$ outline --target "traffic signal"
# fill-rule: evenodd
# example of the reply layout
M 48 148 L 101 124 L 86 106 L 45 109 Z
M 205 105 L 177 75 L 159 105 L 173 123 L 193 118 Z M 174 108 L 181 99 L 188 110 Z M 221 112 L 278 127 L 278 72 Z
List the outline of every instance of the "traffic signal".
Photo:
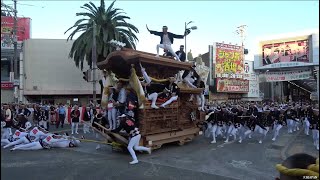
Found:
M 88 73 L 88 71 L 84 71 L 83 74 L 83 79 L 88 82 L 89 82 Z
M 248 49 L 244 49 L 244 52 L 243 52 L 246 56 L 249 52 Z

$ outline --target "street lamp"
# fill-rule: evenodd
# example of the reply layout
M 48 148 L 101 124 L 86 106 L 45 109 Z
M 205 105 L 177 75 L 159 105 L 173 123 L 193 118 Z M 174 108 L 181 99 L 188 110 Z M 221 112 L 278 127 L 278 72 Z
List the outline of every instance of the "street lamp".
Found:
M 196 30 L 197 28 L 197 26 L 193 26 L 189 28 L 187 28 L 188 25 L 194 22 L 192 21 L 188 22 L 189 23 L 185 22 L 185 53 L 187 53 L 187 40 L 186 36 L 192 31 L 190 30 Z

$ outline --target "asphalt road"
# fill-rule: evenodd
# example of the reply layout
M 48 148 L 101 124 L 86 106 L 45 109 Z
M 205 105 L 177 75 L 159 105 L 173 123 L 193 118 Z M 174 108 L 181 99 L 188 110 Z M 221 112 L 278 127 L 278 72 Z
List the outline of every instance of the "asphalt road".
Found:
M 283 139 L 279 138 L 277 142 L 272 142 L 270 133 L 267 138 L 262 144 L 258 144 L 256 139 L 247 139 L 241 144 L 235 142 L 223 143 L 223 139 L 217 138 L 217 144 L 210 144 L 210 139 L 200 136 L 190 143 L 180 146 L 173 144 L 163 146 L 161 149 L 154 151 L 151 155 L 139 153 L 137 155 L 140 163 L 135 165 L 128 165 L 131 158 L 127 153 L 113 152 L 109 146 L 104 145 L 98 150 L 95 149 L 96 143 L 82 143 L 80 147 L 67 149 L 56 149 L 33 151 L 17 151 L 11 152 L 6 149 L 1 149 L 1 179 L 8 180 L 39 180 L 43 179 L 48 180 L 110 180 L 142 180 L 146 179 L 159 180 L 195 180 L 227 180 L 236 179 L 255 180 L 274 179 L 278 174 L 274 168 L 275 164 L 281 162 L 281 149 L 286 146 L 288 142 L 288 138 L 305 138 L 304 136 L 298 135 L 282 135 Z M 89 135 L 85 134 L 87 139 L 94 139 L 93 133 Z

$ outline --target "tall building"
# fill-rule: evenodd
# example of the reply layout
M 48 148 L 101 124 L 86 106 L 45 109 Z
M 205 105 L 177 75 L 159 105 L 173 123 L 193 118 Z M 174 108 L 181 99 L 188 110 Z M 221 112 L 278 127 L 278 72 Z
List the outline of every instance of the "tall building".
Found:
M 73 41 L 67 41 L 64 39 L 29 39 L 24 42 L 22 57 L 21 55 L 22 64 L 20 64 L 21 76 L 19 81 L 20 87 L 20 101 L 25 102 L 52 103 L 70 103 L 87 104 L 92 98 L 93 90 L 92 83 L 88 82 L 83 79 L 83 72 L 75 66 L 74 60 L 69 58 L 69 54 Z M 13 91 L 8 91 L 9 87 L 1 88 L 1 102 L 12 102 Z M 1 71 L 1 73 L 6 73 L 6 77 L 1 74 L 1 79 L 9 78 L 6 70 L 5 72 Z M 85 61 L 84 64 L 84 71 L 90 68 Z M 100 94 L 100 86 L 97 82 L 97 94 Z M 5 64 L 1 63 L 1 67 L 7 67 Z
M 21 81 L 22 86 L 20 90 L 25 99 L 22 101 L 49 103 L 73 103 L 86 104 L 92 99 L 93 89 L 92 83 L 88 82 L 83 79 L 83 72 L 75 66 L 74 60 L 69 58 L 69 54 L 73 41 L 67 41 L 64 39 L 30 39 L 25 41 L 23 52 L 23 64 L 22 68 L 24 76 Z M 84 71 L 90 68 L 85 61 L 84 64 Z M 97 82 L 97 93 L 100 94 L 100 86 Z
M 31 18 L 17 18 L 17 33 L 16 31 L 17 39 L 17 58 L 14 62 L 14 37 L 13 33 L 14 25 L 14 18 L 11 16 L 1 16 L 1 102 L 18 102 L 18 89 L 19 83 L 20 65 L 20 55 L 22 51 L 23 43 L 24 40 L 30 39 L 31 35 Z M 15 75 L 13 75 L 15 62 L 17 65 L 17 70 Z M 8 15 L 8 13 L 2 13 L 2 15 Z
M 262 37 L 257 44 L 260 51 L 256 52 L 254 62 L 255 70 L 259 72 L 260 76 L 260 86 L 265 98 L 279 101 L 287 101 L 291 100 L 295 101 L 304 100 L 315 100 L 319 98 L 319 33 L 317 29 L 303 32 L 282 34 L 269 37 Z M 310 98 L 315 95 L 318 97 L 316 98 Z

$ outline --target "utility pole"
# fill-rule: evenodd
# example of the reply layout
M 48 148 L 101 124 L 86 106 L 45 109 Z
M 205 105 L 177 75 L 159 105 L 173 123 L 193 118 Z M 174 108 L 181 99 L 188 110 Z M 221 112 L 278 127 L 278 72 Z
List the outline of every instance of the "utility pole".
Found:
M 249 26 L 246 25 L 241 25 L 237 27 L 236 33 L 240 36 L 241 40 L 241 45 L 244 50 L 245 33 L 246 28 L 245 30 L 245 28 Z
M 93 76 L 93 102 L 95 106 L 97 104 L 96 95 L 96 74 L 97 64 L 96 66 L 97 62 L 97 57 L 96 52 L 97 54 L 96 47 L 96 25 L 94 21 L 93 24 L 93 36 L 92 53 L 92 60 Z
M 17 36 L 17 20 L 18 22 L 17 13 L 17 0 L 13 0 L 14 4 L 14 18 L 13 35 L 14 52 L 13 60 L 14 64 L 14 69 L 13 82 L 18 76 L 18 52 L 17 45 L 18 41 Z M 17 97 L 19 93 L 18 91 L 18 87 L 16 84 L 14 87 L 15 99 L 16 103 L 18 101 L 18 97 Z

